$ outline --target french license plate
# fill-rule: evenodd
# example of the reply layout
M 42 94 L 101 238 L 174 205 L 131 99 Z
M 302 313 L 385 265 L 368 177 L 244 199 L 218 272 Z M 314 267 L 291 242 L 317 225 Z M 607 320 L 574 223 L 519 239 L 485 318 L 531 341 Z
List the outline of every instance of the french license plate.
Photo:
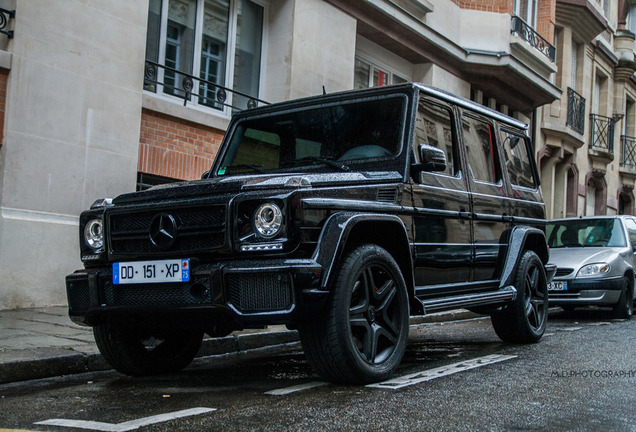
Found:
M 567 282 L 563 281 L 553 281 L 548 284 L 548 290 L 551 291 L 567 291 Z
M 151 283 L 174 282 L 188 282 L 190 279 L 190 274 L 189 259 L 174 259 L 170 260 L 147 261 L 131 262 L 117 262 L 112 264 L 112 272 L 113 284 L 136 284 Z

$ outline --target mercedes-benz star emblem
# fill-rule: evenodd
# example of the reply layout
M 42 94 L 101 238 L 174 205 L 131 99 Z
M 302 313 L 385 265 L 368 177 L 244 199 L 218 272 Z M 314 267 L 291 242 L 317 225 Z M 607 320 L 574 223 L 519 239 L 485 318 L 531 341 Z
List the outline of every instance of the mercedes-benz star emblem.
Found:
M 152 243 L 157 247 L 161 249 L 166 249 L 173 245 L 177 236 L 177 225 L 173 215 L 162 213 L 155 216 L 150 223 L 149 232 L 149 237 Z

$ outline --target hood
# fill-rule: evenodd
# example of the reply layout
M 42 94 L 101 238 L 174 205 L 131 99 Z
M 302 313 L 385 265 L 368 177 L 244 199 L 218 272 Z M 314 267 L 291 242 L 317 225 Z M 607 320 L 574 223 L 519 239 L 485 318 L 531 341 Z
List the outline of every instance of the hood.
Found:
M 611 262 L 626 248 L 604 247 L 566 248 L 551 248 L 549 263 L 555 264 L 560 268 L 570 268 L 577 269 L 587 264 Z
M 402 176 L 397 172 L 393 171 L 379 172 L 318 173 L 305 174 L 297 173 L 290 173 L 270 175 L 251 175 L 220 177 L 191 181 L 187 181 L 156 186 L 144 191 L 125 194 L 119 196 L 112 201 L 116 205 L 144 202 L 199 197 L 254 190 L 273 190 L 336 186 L 344 183 L 351 186 L 402 181 Z

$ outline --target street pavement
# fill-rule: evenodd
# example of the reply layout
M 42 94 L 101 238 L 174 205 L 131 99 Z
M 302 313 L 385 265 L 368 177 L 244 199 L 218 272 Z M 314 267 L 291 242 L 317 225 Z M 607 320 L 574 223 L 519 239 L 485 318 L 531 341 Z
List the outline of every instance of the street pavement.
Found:
M 37 308 L 0 310 L 0 384 L 111 369 L 101 356 L 94 341 L 91 327 L 78 326 L 69 319 L 66 305 Z M 245 356 L 278 347 L 300 348 L 297 331 L 288 330 L 283 326 L 270 326 L 264 329 L 239 331 L 223 338 L 205 338 L 197 357 L 198 359 L 215 356 L 221 356 L 228 360 L 239 360 Z M 411 319 L 411 323 L 448 321 L 475 317 L 476 315 L 464 310 L 455 310 Z

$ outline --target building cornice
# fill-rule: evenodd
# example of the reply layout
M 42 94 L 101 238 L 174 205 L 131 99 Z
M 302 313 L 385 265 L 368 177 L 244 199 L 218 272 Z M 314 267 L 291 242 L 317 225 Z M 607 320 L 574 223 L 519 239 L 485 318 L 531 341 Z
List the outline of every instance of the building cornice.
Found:
M 606 19 L 589 0 L 556 0 L 556 20 L 557 26 L 570 27 L 578 43 L 588 43 L 605 30 L 609 25 Z

